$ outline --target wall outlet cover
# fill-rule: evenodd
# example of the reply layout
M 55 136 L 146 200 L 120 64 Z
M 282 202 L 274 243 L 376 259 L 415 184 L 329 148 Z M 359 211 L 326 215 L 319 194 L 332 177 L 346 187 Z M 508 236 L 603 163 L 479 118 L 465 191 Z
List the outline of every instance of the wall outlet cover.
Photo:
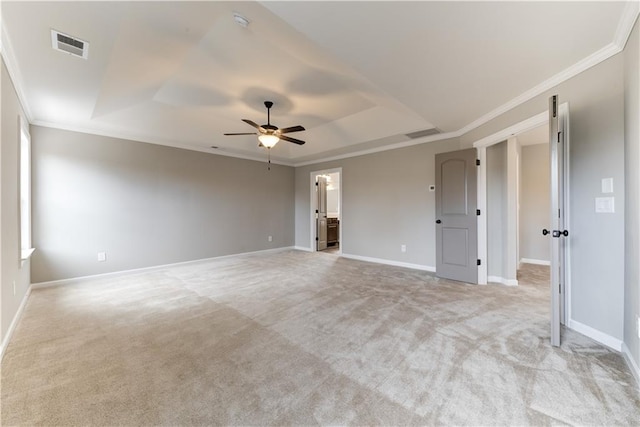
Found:
M 106 252 L 98 252 L 97 257 L 98 262 L 105 262 L 106 260 Z

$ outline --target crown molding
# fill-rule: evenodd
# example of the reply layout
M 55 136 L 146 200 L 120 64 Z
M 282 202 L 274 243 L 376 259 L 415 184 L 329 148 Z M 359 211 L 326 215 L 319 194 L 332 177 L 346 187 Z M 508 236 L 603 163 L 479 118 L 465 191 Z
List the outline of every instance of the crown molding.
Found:
M 625 46 L 628 39 L 633 29 L 635 23 L 640 13 L 640 0 L 636 0 L 632 1 L 628 1 L 625 6 L 623 13 L 617 27 L 613 42 L 616 45 L 622 50 Z
M 23 80 L 12 46 L 9 36 L 6 31 L 6 26 L 2 17 L 0 17 L 0 55 L 2 56 L 3 60 L 18 96 L 18 100 L 21 105 L 24 112 L 29 123 L 33 122 L 33 115 L 27 100 L 26 94 L 22 85 Z
M 538 127 L 548 122 L 549 120 L 549 114 L 546 110 L 536 115 L 509 127 L 498 132 L 483 138 L 473 143 L 473 148 L 478 148 L 487 147 L 502 141 L 506 140 L 510 137 Z M 568 105 L 566 102 L 562 105 Z
M 525 92 L 461 128 L 455 131 L 371 149 L 359 150 L 354 152 L 307 161 L 297 162 L 293 159 L 288 161 L 280 159 L 272 160 L 272 163 L 286 166 L 297 167 L 354 157 L 460 137 L 575 76 L 580 73 L 604 61 L 623 50 L 635 23 L 640 13 L 640 0 L 627 1 L 621 16 L 612 42 L 606 46 Z M 223 150 L 215 150 L 168 140 L 161 141 L 147 136 L 136 136 L 116 131 L 108 131 L 60 125 L 35 119 L 29 106 L 22 83 L 23 80 L 2 17 L 0 17 L 1 34 L 0 47 L 0 53 L 4 61 L 17 93 L 28 121 L 33 124 L 46 127 L 86 133 L 184 149 L 212 154 L 263 162 L 263 158 L 256 156 L 227 152 Z
M 370 149 L 360 150 L 350 153 L 322 158 L 318 160 L 313 160 L 298 162 L 294 162 L 292 166 L 297 167 L 321 163 L 324 162 L 343 159 L 392 150 L 433 142 L 460 137 L 462 135 L 459 131 L 458 131 L 428 136 L 414 140 L 396 143 Z
M 102 130 L 93 128 L 89 129 L 76 126 L 63 125 L 55 123 L 40 120 L 36 120 L 30 123 L 33 125 L 55 129 L 82 133 L 143 143 L 201 152 L 209 154 L 236 158 L 260 162 L 262 163 L 266 161 L 265 157 L 229 152 L 222 149 L 213 149 L 185 143 L 181 143 L 170 140 L 164 140 L 153 137 L 135 135 L 124 132 L 111 130 Z M 295 166 L 290 162 L 284 161 L 280 159 L 272 159 L 270 163 L 285 166 Z

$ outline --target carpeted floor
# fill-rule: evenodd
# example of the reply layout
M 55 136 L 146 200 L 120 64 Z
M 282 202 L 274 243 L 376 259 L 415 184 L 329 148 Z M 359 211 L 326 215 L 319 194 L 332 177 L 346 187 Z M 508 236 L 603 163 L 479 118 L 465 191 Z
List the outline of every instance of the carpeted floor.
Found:
M 429 273 L 292 250 L 274 253 L 245 255 L 121 277 L 96 279 L 78 284 L 34 290 L 2 363 L 2 425 L 344 425 L 523 425 L 527 424 L 636 425 L 640 422 L 640 394 L 620 354 L 610 350 L 577 333 L 566 329 L 561 349 L 549 346 L 547 267 L 528 266 L 521 274 L 519 287 L 467 285 L 435 278 Z

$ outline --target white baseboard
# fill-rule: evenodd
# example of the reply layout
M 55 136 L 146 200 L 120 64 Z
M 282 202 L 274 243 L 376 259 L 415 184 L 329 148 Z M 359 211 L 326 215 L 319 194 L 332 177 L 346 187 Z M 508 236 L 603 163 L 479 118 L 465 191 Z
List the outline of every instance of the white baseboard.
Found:
M 522 263 L 538 265 L 550 266 L 550 261 L 548 260 L 543 260 L 526 258 L 522 258 L 520 261 L 520 263 Z
M 312 249 L 308 247 L 298 246 L 294 246 L 293 249 L 302 251 L 311 252 L 312 252 Z
M 568 326 L 569 328 L 586 336 L 616 351 L 621 352 L 622 350 L 622 341 L 609 335 L 604 333 L 589 326 L 583 324 L 572 319 L 569 319 Z
M 19 321 L 21 318 L 28 299 L 30 295 L 32 287 L 29 286 L 13 319 L 2 342 L 0 350 L 0 362 L 4 356 L 6 350 Z
M 640 368 L 636 362 L 633 358 L 629 349 L 624 341 L 622 344 L 622 353 L 629 367 L 635 378 L 637 386 L 640 386 Z
M 150 272 L 168 268 L 186 265 L 202 263 L 209 261 L 222 259 L 237 256 L 262 253 L 277 252 L 294 249 L 294 247 L 291 246 L 240 253 L 232 254 L 208 258 L 175 263 L 166 264 L 134 269 L 85 276 L 35 283 L 31 284 L 31 288 L 38 289 L 55 286 L 60 286 L 79 283 L 100 278 L 118 277 L 137 273 Z
M 436 272 L 435 267 L 417 264 L 403 262 L 383 259 L 356 255 L 348 254 L 343 253 L 341 256 L 345 258 L 374 263 L 402 267 L 419 270 L 431 272 Z
M 488 276 L 487 281 L 490 282 L 495 283 L 499 283 L 508 286 L 518 286 L 518 280 L 516 279 L 506 279 L 502 277 L 496 276 Z

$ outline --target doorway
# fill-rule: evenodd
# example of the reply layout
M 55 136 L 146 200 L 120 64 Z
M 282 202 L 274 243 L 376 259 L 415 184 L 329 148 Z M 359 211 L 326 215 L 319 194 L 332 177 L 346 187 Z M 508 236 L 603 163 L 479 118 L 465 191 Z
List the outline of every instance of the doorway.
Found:
M 550 289 L 559 291 L 551 293 L 552 318 L 551 341 L 554 346 L 559 344 L 560 324 L 566 324 L 571 317 L 571 274 L 570 263 L 566 262 L 570 259 L 570 246 L 567 239 L 569 226 L 569 167 L 569 109 L 567 103 L 558 104 L 556 95 L 550 99 L 550 108 L 546 111 L 477 141 L 473 145 L 478 151 L 481 166 L 478 175 L 478 206 L 483 212 L 487 212 L 487 154 L 490 147 L 544 125 L 549 127 L 548 139 L 553 140 L 554 144 L 549 144 L 549 184 L 550 206 L 548 220 L 551 231 L 544 229 L 545 235 L 551 235 L 550 256 L 551 266 Z M 478 216 L 478 245 L 479 258 L 488 259 L 488 224 L 487 215 Z M 509 236 L 515 244 L 509 246 L 514 249 L 507 252 L 512 261 L 518 259 L 518 234 L 515 229 Z M 479 283 L 486 284 L 488 277 L 487 262 L 479 270 Z M 509 209 L 514 225 L 518 219 L 517 209 Z M 510 183 L 518 183 L 514 178 Z M 509 194 L 518 194 L 515 190 Z M 518 200 L 515 195 L 512 200 Z
M 337 168 L 311 172 L 311 187 L 310 210 L 311 214 L 310 231 L 310 247 L 312 252 L 318 251 L 324 253 L 338 255 L 342 254 L 343 242 L 342 200 L 342 168 Z

